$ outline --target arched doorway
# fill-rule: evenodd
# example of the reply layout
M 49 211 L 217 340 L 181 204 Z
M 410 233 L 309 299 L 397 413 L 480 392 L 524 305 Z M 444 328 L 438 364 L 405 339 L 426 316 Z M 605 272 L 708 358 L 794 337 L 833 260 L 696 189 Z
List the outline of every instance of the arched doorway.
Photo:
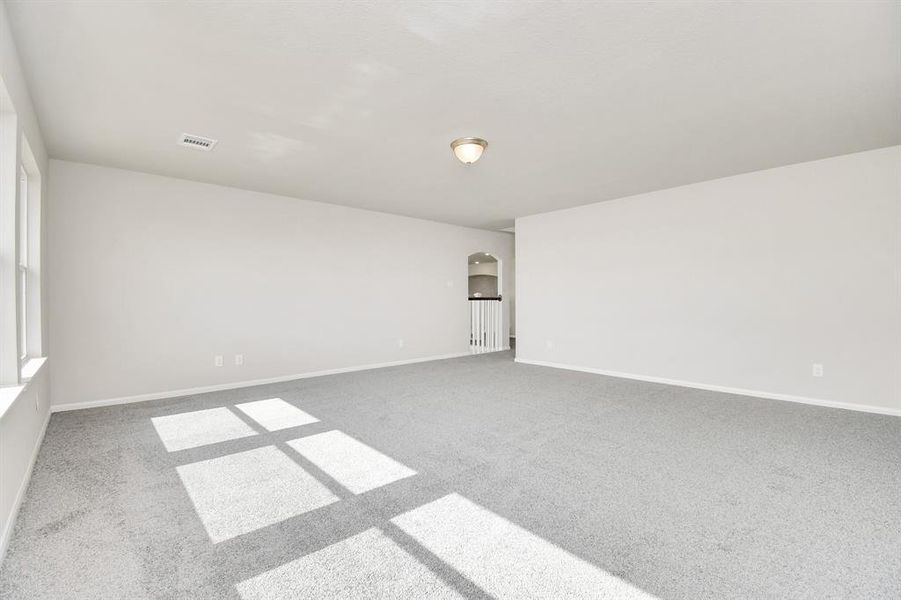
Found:
M 468 256 L 468 297 L 470 309 L 470 347 L 472 353 L 496 352 L 507 349 L 504 331 L 504 308 L 502 302 L 503 280 L 503 267 L 501 259 L 487 252 L 478 252 Z

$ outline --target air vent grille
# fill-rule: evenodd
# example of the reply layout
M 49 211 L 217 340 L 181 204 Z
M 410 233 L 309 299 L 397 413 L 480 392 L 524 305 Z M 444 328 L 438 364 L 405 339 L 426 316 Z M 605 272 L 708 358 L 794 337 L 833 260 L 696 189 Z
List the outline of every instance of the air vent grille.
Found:
M 179 139 L 179 143 L 184 146 L 204 151 L 209 151 L 213 149 L 217 143 L 217 140 L 200 136 L 184 133 L 183 133 Z

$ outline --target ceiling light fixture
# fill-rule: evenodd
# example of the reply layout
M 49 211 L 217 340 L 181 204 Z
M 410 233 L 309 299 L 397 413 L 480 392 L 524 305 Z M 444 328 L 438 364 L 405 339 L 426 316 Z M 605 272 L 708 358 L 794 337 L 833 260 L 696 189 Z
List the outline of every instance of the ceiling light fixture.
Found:
M 456 157 L 465 164 L 471 164 L 478 161 L 487 145 L 487 141 L 483 139 L 475 137 L 464 137 L 456 139 L 451 143 L 451 147 Z

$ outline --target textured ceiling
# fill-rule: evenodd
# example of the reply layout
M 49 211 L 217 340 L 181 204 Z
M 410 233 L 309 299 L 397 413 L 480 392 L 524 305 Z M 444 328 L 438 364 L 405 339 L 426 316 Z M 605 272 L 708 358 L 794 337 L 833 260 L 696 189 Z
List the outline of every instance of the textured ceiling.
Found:
M 491 1 L 459 3 L 217 2 L 7 2 L 10 18 L 48 148 L 52 157 L 133 169 L 484 228 L 509 227 L 514 217 L 767 168 L 901 143 L 901 5 L 897 2 L 538 3 Z M 481 162 L 467 167 L 454 160 L 448 142 L 471 134 L 490 142 Z M 182 131 L 219 139 L 219 146 L 210 154 L 178 147 L 175 142 Z

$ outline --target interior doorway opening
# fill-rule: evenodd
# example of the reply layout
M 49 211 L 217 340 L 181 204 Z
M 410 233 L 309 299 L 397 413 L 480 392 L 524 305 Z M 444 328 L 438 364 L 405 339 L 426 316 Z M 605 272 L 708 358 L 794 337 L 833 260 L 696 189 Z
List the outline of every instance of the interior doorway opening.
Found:
M 505 309 L 502 296 L 503 290 L 503 265 L 501 260 L 488 252 L 477 252 L 468 256 L 468 296 L 470 311 L 470 347 L 472 354 L 494 352 L 509 349 L 506 338 Z

